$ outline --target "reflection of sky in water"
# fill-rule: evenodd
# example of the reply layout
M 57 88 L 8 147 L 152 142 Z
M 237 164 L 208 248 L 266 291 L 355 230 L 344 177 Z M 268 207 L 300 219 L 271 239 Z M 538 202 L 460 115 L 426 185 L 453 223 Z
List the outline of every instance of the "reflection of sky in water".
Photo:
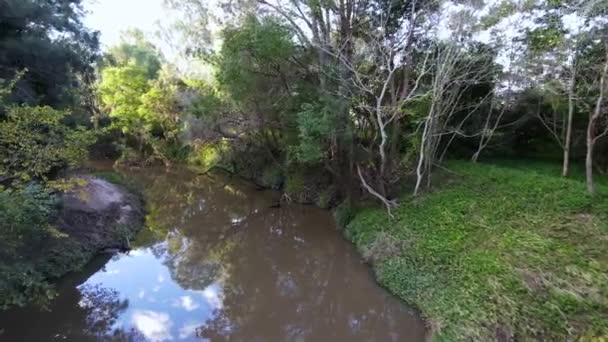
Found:
M 221 310 L 223 303 L 222 287 L 217 283 L 213 283 L 201 291 L 184 289 L 174 282 L 166 266 L 152 253 L 151 249 L 138 249 L 131 252 L 127 255 L 122 255 L 114 258 L 106 264 L 105 268 L 93 275 L 83 284 L 79 288 L 98 285 L 106 288 L 119 290 L 120 298 L 128 300 L 129 304 L 127 309 L 118 318 L 113 328 L 128 331 L 134 329 L 153 342 L 172 340 L 193 341 L 202 341 L 196 338 L 196 331 L 208 320 L 213 318 L 214 310 Z M 138 274 L 134 277 L 128 277 L 129 274 Z M 85 301 L 80 305 L 86 305 Z

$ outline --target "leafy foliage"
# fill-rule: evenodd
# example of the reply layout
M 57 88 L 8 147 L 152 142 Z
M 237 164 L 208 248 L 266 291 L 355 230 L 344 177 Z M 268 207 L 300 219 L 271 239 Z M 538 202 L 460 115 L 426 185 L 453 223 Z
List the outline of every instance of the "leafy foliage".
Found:
M 2 239 L 0 243 L 2 256 L 2 260 L 6 260 L 6 258 L 13 258 L 16 253 L 26 246 L 36 244 L 30 239 L 42 240 L 52 232 L 51 223 L 57 215 L 58 199 L 42 186 L 40 184 L 32 183 L 21 189 L 13 190 L 3 189 L 0 193 L 0 227 L 2 227 Z
M 542 164 L 526 164 L 499 166 L 454 162 L 449 164 L 448 185 L 418 200 L 407 200 L 399 207 L 395 221 L 387 222 L 388 218 L 381 211 L 368 209 L 360 212 L 348 226 L 347 233 L 359 248 L 370 251 L 378 238 L 396 240 L 402 247 L 395 255 L 380 259 L 374 266 L 380 282 L 404 300 L 419 307 L 429 318 L 436 340 L 492 340 L 515 336 L 519 339 L 528 340 L 541 337 L 553 340 L 573 340 L 585 334 L 600 336 L 607 333 L 606 317 L 608 286 L 608 264 L 601 251 L 607 236 L 606 216 L 608 205 L 606 188 L 602 187 L 599 200 L 586 194 L 584 183 L 577 179 L 563 180 L 555 168 Z
M 58 232 L 51 226 L 58 213 L 59 200 L 40 184 L 33 183 L 21 189 L 11 190 L 4 189 L 0 190 L 0 251 L 0 308 L 5 308 L 12 305 L 24 305 L 28 300 L 48 298 L 52 293 L 49 286 L 42 275 L 32 267 L 33 263 L 22 259 L 25 255 L 32 256 L 42 241 L 51 236 L 56 236 Z
M 307 163 L 319 163 L 325 160 L 332 131 L 333 126 L 331 121 L 332 113 L 330 109 L 322 104 L 304 104 L 301 111 L 297 114 L 297 119 L 299 134 L 299 144 L 293 148 L 297 160 Z
M 71 166 L 75 166 L 87 156 L 88 146 L 94 142 L 94 133 L 79 127 L 69 127 L 64 121 L 68 112 L 55 110 L 49 107 L 31 107 L 23 106 L 10 108 L 6 118 L 0 122 L 0 176 L 6 179 L 14 179 L 24 181 L 28 181 L 32 179 L 47 179 L 62 169 Z
M 109 62 L 103 69 L 98 90 L 105 109 L 112 121 L 112 127 L 118 129 L 127 140 L 123 146 L 136 159 L 140 158 L 149 159 L 160 159 L 166 162 L 172 147 L 178 143 L 177 139 L 180 131 L 180 112 L 181 108 L 178 97 L 180 82 L 169 75 L 160 72 L 161 61 L 157 50 L 139 34 L 135 34 L 135 43 L 124 42 L 112 49 L 108 58 Z M 129 155 L 123 153 L 123 158 Z M 132 144 L 128 140 L 134 140 Z
M 295 47 L 290 38 L 291 34 L 281 23 L 271 17 L 265 17 L 261 21 L 250 15 L 239 28 L 229 28 L 224 31 L 224 43 L 220 52 L 218 79 L 219 83 L 226 87 L 233 97 L 238 101 L 250 101 L 254 100 L 259 91 L 274 84 L 264 86 L 265 75 L 278 75 L 289 72 L 286 61 L 293 55 Z M 256 87 L 261 86 L 265 87 L 261 89 Z
M 142 31 L 138 30 L 129 30 L 123 35 L 122 40 L 118 45 L 111 47 L 106 55 L 106 60 L 103 62 L 109 66 L 121 66 L 133 64 L 145 69 L 145 75 L 147 79 L 153 79 L 157 78 L 162 66 L 161 63 L 161 58 L 155 46 L 146 40 Z
M 12 97 L 14 102 L 35 105 L 49 105 L 59 107 L 64 107 L 83 104 L 87 91 L 86 85 L 92 81 L 93 71 L 92 64 L 98 57 L 98 32 L 93 32 L 85 27 L 82 22 L 83 11 L 82 0 L 3 0 L 0 5 L 0 78 L 11 79 L 19 72 L 27 70 L 26 74 L 16 85 L 16 90 Z

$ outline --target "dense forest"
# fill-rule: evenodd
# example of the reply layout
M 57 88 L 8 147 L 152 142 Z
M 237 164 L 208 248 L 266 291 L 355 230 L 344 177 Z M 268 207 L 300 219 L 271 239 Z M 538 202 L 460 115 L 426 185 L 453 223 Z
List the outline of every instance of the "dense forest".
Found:
M 179 56 L 211 71 L 207 74 L 181 67 L 165 57 L 151 36 L 135 28 L 123 34 L 122 42 L 102 51 L 98 33 L 84 26 L 85 7 L 82 0 L 0 0 L 0 297 L 0 309 L 53 296 L 49 281 L 66 272 L 70 260 L 55 260 L 41 266 L 33 261 L 46 241 L 63 237 L 56 224 L 62 194 L 72 186 L 63 177 L 90 158 L 111 158 L 124 167 L 187 164 L 204 172 L 218 168 L 282 193 L 282 202 L 308 203 L 335 210 L 336 220 L 375 268 L 380 282 L 401 298 L 419 308 L 430 323 L 433 336 L 440 340 L 589 340 L 608 336 L 607 186 L 608 158 L 608 3 L 604 0 L 268 0 L 221 1 L 212 5 L 203 0 L 165 0 L 166 9 L 182 14 L 167 31 Z

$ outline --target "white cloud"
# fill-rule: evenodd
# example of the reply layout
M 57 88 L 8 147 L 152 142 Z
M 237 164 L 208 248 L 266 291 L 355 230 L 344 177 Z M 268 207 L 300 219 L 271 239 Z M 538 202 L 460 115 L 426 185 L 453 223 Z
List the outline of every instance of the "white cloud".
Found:
M 200 305 L 193 300 L 190 296 L 184 296 L 180 297 L 180 305 L 184 310 L 189 311 L 193 311 L 197 309 Z
M 182 339 L 186 339 L 186 338 L 195 336 L 196 333 L 196 329 L 202 325 L 198 323 L 191 322 L 186 324 L 179 329 L 179 338 Z
M 150 342 L 159 342 L 173 339 L 170 333 L 172 322 L 168 314 L 160 312 L 150 311 L 149 310 L 143 311 L 138 310 L 133 314 L 132 323 Z
M 221 309 L 223 306 L 223 295 L 219 286 L 215 284 L 209 286 L 202 292 L 203 296 L 207 302 L 212 308 L 217 309 Z

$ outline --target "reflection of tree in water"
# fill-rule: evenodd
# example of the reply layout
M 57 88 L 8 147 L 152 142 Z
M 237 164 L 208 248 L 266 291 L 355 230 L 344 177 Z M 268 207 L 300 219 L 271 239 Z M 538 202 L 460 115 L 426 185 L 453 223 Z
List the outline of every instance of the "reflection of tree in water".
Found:
M 328 244 L 316 252 L 309 249 L 302 253 L 302 242 L 296 238 L 298 226 L 292 224 L 301 218 L 292 217 L 289 210 L 268 210 L 261 215 L 242 222 L 245 227 L 241 245 L 229 255 L 225 255 L 224 262 L 233 264 L 233 270 L 223 283 L 223 306 L 215 309 L 213 318 L 207 322 L 197 331 L 199 336 L 213 340 L 236 339 L 260 340 L 275 339 L 290 340 L 297 336 L 306 335 L 306 330 L 311 330 L 308 304 L 315 307 L 323 295 L 328 276 L 327 271 L 331 269 L 332 249 Z
M 60 295 L 50 302 L 47 310 L 34 306 L 16 309 L 1 315 L 0 320 L 3 329 L 6 329 L 0 337 L 1 341 L 41 341 L 60 340 L 84 342 L 111 341 L 143 341 L 142 335 L 135 331 L 116 329 L 115 325 L 119 317 L 125 312 L 129 305 L 128 301 L 120 298 L 119 294 L 116 290 L 103 287 L 99 285 L 77 285 L 85 282 L 91 275 L 100 270 L 110 257 L 97 257 L 80 272 L 70 274 L 63 279 L 60 285 Z
M 190 174 L 180 174 L 174 177 L 162 175 L 158 178 L 150 177 L 146 180 L 146 195 L 149 206 L 148 226 L 165 242 L 153 246 L 153 252 L 168 268 L 173 279 L 185 289 L 204 291 L 219 286 L 221 300 L 215 305 L 212 317 L 196 331 L 199 336 L 215 341 L 231 339 L 253 341 L 308 339 L 341 339 L 353 337 L 391 341 L 398 335 L 391 334 L 399 329 L 397 320 L 405 316 L 399 305 L 385 305 L 385 300 L 359 264 L 338 236 L 327 230 L 333 225 L 330 216 L 316 209 L 296 206 L 278 209 L 268 209 L 270 201 L 260 193 L 251 196 L 245 188 Z M 360 294 L 361 300 L 352 293 Z
M 204 239 L 188 238 L 176 232 L 169 235 L 165 260 L 162 262 L 167 266 L 170 271 L 171 276 L 183 289 L 198 290 L 203 290 L 215 282 L 223 282 L 230 274 L 232 265 L 229 261 L 229 255 L 238 246 L 239 240 L 238 234 L 216 240 L 212 239 Z
M 239 242 L 238 228 L 243 221 L 267 207 L 270 200 L 265 198 L 262 193 L 257 192 L 255 198 L 250 196 L 252 189 L 246 185 L 222 176 L 200 176 L 186 170 L 175 170 L 173 174 L 157 173 L 151 172 L 137 176 L 144 184 L 148 213 L 146 222 L 147 228 L 139 242 L 145 245 L 164 239 L 165 241 L 152 247 L 152 251 L 170 269 L 172 278 L 185 289 L 202 290 L 213 282 L 223 278 L 229 273 L 230 264 L 223 261 L 225 257 Z
M 100 284 L 91 285 L 85 284 L 79 288 L 82 296 L 79 305 L 84 310 L 87 329 L 90 333 L 96 336 L 103 336 L 108 334 L 116 322 L 119 315 L 126 310 L 129 304 L 127 300 L 120 299 L 118 291 L 102 287 Z
M 82 310 L 86 328 L 85 333 L 99 341 L 109 341 L 132 342 L 145 341 L 145 337 L 135 329 L 125 330 L 115 327 L 118 317 L 124 313 L 129 305 L 128 300 L 120 298 L 118 291 L 104 287 L 99 284 L 91 285 L 86 284 L 79 287 L 81 298 L 78 304 Z
M 399 305 L 383 305 L 381 296 L 361 300 L 361 304 L 353 303 L 353 288 L 363 296 L 369 295 L 371 289 L 359 284 L 370 284 L 365 274 L 363 279 L 354 279 L 350 277 L 352 267 L 361 267 L 341 245 L 342 241 L 326 238 L 330 235 L 324 230 L 331 226 L 329 220 L 315 218 L 313 209 L 298 210 L 283 209 L 269 211 L 243 222 L 249 229 L 244 229 L 240 244 L 223 257 L 222 262 L 231 264 L 231 272 L 223 281 L 223 305 L 215 309 L 213 317 L 196 331 L 200 337 L 216 340 L 239 340 L 256 341 L 279 340 L 345 338 L 370 338 L 390 341 L 395 337 L 389 334 L 398 329 L 396 319 L 404 317 Z
M 198 175 L 185 169 L 176 169 L 169 173 L 159 172 L 147 172 L 135 175 L 144 186 L 148 213 L 146 223 L 147 228 L 140 234 L 139 245 L 150 245 L 165 238 L 169 232 L 176 230 L 197 231 L 204 230 L 206 234 L 215 234 L 220 235 L 231 229 L 235 222 L 252 213 L 258 208 L 265 206 L 262 195 L 256 194 L 256 198 L 250 198 L 247 187 L 234 186 L 237 182 L 223 176 L 208 176 Z

